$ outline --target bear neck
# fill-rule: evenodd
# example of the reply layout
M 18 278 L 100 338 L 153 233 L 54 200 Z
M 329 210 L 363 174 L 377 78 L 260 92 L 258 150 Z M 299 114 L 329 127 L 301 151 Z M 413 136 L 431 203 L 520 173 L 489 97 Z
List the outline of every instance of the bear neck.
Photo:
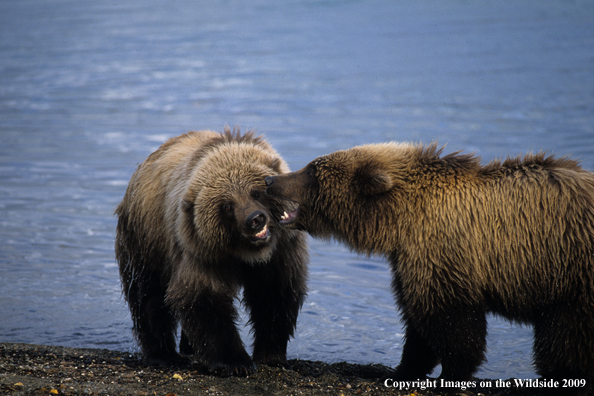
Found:
M 426 145 L 418 144 L 370 145 L 361 147 L 367 156 L 372 156 L 379 166 L 390 175 L 393 185 L 388 192 L 367 196 L 344 197 L 341 203 L 331 206 L 321 207 L 319 211 L 322 221 L 321 234 L 330 236 L 350 247 L 355 251 L 369 255 L 376 254 L 390 256 L 402 250 L 402 239 L 411 228 L 417 227 L 425 209 L 423 202 L 432 205 L 439 205 L 443 197 L 457 190 L 468 188 L 467 183 L 479 182 L 478 174 L 481 169 L 480 158 L 470 154 L 454 153 L 442 156 L 443 147 L 438 147 L 437 142 Z

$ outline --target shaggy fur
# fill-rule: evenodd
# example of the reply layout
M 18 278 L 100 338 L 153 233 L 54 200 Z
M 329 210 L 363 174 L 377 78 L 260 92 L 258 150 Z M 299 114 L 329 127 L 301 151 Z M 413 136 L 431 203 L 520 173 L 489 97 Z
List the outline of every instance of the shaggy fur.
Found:
M 456 153 L 443 156 L 435 143 L 429 146 L 387 143 L 357 147 L 317 158 L 300 171 L 267 178 L 267 195 L 295 201 L 300 206 L 281 220 L 287 227 L 305 230 L 314 236 L 325 238 L 333 237 L 359 252 L 381 254 L 390 260 L 393 277 L 392 285 L 406 328 L 406 338 L 401 363 L 396 370 L 395 379 L 417 379 L 429 374 L 441 361 L 443 379 L 468 380 L 484 360 L 487 312 L 494 312 L 512 321 L 534 325 L 534 361 L 539 373 L 546 378 L 594 378 L 594 174 L 583 170 L 574 160 L 538 154 L 498 161 L 482 166 L 478 157 Z
M 287 366 L 286 355 L 287 344 L 295 329 L 298 312 L 305 298 L 308 255 L 304 233 L 278 226 L 278 220 L 287 208 L 287 202 L 265 196 L 264 178 L 289 171 L 287 165 L 263 139 L 247 132 L 244 136 L 227 130 L 222 134 L 209 131 L 191 132 L 169 140 L 141 164 L 133 175 L 123 200 L 116 209 L 118 220 L 115 248 L 125 297 L 129 304 L 134 325 L 133 330 L 142 350 L 145 362 L 155 364 L 179 360 L 174 338 L 179 321 L 182 327 L 180 351 L 186 354 L 194 353 L 208 364 L 211 371 L 223 374 L 247 374 L 255 372 L 256 366 L 245 350 L 236 328 L 237 314 L 233 301 L 243 287 L 243 301 L 249 311 L 254 337 L 253 359 L 258 362 Z

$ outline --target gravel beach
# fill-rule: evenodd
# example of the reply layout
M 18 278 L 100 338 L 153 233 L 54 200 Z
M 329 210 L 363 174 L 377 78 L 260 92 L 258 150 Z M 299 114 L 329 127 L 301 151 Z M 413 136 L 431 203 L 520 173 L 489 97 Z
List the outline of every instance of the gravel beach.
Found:
M 429 386 L 418 386 L 400 390 L 389 382 L 390 387 L 385 386 L 385 378 L 389 378 L 390 368 L 382 365 L 361 365 L 345 363 L 328 364 L 317 361 L 291 360 L 293 371 L 261 366 L 255 375 L 241 378 L 235 377 L 222 378 L 208 374 L 203 366 L 196 364 L 180 367 L 148 367 L 140 363 L 137 356 L 128 353 L 101 349 L 86 349 L 24 344 L 0 343 L 0 394 L 21 395 L 132 395 L 142 396 L 155 395 L 171 396 L 178 395 L 309 395 L 453 395 L 525 395 L 534 394 L 521 389 L 495 387 L 495 380 L 490 388 L 481 389 L 479 378 L 465 390 L 455 387 L 443 390 L 436 389 L 430 385 L 438 383 L 435 379 L 430 380 Z

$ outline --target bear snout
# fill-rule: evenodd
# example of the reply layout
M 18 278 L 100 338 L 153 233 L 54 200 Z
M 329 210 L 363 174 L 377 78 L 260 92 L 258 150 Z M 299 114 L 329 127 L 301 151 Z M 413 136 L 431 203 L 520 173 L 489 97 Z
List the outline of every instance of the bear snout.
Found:
M 248 228 L 254 230 L 258 230 L 262 228 L 266 223 L 267 219 L 266 214 L 259 210 L 254 212 L 250 215 L 248 217 L 246 220 L 246 224 Z
M 245 223 L 248 230 L 255 232 L 249 238 L 254 242 L 267 241 L 270 236 L 270 232 L 267 225 L 267 217 L 265 213 L 261 211 L 257 210 L 248 216 Z
M 267 187 L 265 191 L 265 194 L 270 197 L 277 198 L 284 198 L 281 193 L 282 188 L 283 184 L 281 180 L 280 184 L 276 183 L 278 178 L 277 176 L 269 176 L 265 178 L 265 183 Z
M 269 176 L 265 178 L 265 183 L 267 187 L 271 186 L 275 181 L 276 178 L 273 176 Z

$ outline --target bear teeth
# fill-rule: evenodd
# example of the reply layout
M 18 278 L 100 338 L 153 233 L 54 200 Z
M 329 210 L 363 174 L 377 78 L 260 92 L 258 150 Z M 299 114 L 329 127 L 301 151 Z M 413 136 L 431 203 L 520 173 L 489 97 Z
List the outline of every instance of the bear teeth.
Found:
M 258 233 L 255 236 L 258 238 L 263 238 L 267 235 L 268 231 L 268 229 L 267 225 L 264 225 L 263 229 Z
M 285 211 L 283 215 L 282 217 L 281 215 L 281 220 L 285 220 L 288 219 L 289 216 L 287 212 Z

